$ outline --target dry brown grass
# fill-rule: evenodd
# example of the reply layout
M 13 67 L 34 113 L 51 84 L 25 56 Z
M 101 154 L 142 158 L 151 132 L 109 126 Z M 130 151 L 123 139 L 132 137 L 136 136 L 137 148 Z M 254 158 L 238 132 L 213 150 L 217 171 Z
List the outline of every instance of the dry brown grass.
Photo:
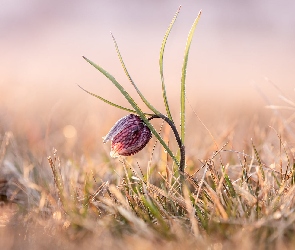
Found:
M 0 159 L 1 166 L 0 171 L 1 208 L 0 223 L 1 249 L 38 249 L 42 248 L 73 249 L 152 249 L 156 248 L 167 249 L 175 248 L 184 249 L 221 249 L 225 248 L 256 249 L 272 248 L 279 249 L 290 248 L 294 242 L 294 148 L 291 142 L 293 138 L 286 130 L 285 125 L 278 118 L 265 115 L 267 111 L 262 111 L 260 118 L 252 117 L 251 111 L 241 109 L 221 121 L 218 112 L 197 113 L 209 125 L 214 141 L 193 114 L 188 126 L 186 184 L 182 194 L 179 189 L 177 169 L 158 143 L 152 140 L 147 148 L 135 156 L 124 159 L 111 159 L 108 155 L 109 145 L 102 147 L 99 137 L 104 135 L 113 121 L 104 124 L 92 110 L 80 120 L 76 117 L 83 108 L 72 111 L 66 107 L 50 114 L 51 118 L 42 124 L 35 120 L 30 120 L 31 132 L 12 118 L 2 120 Z M 175 148 L 168 127 L 164 126 L 162 132 L 164 139 L 170 141 L 170 146 Z M 66 130 L 68 124 L 74 125 L 76 134 L 68 139 Z M 155 122 L 155 126 L 158 130 L 162 124 Z M 59 150 L 53 151 L 52 145 Z M 20 113 L 18 119 L 23 119 Z

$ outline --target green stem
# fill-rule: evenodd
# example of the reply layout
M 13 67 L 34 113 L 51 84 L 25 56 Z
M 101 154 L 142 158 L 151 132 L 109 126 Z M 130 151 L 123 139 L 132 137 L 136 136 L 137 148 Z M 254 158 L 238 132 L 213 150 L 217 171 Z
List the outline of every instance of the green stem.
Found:
M 156 114 L 158 115 L 153 115 L 147 119 L 150 120 L 151 120 L 155 118 L 160 118 L 167 122 L 171 128 L 173 132 L 180 150 L 180 154 L 181 156 L 179 166 L 179 172 L 181 180 L 181 184 L 183 183 L 184 177 L 185 159 L 185 147 L 176 128 L 175 124 L 166 116 L 162 114 Z

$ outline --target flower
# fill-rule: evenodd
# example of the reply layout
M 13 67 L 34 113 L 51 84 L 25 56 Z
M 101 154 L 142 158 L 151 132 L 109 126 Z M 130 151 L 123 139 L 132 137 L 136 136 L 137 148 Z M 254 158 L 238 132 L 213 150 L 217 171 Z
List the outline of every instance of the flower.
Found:
M 134 154 L 138 152 L 145 147 L 147 143 L 148 143 L 152 136 L 150 129 L 146 125 L 142 119 L 138 116 L 133 114 L 129 114 L 118 121 L 116 123 L 105 137 L 103 137 L 103 142 L 105 143 L 111 139 L 111 149 L 110 156 L 115 158 L 120 155 L 125 156 L 129 156 Z

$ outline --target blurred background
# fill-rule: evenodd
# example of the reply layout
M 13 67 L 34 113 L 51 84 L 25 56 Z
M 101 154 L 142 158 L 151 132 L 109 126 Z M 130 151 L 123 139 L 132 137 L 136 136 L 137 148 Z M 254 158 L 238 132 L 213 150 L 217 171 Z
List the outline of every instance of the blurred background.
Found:
M 164 71 L 168 97 L 176 122 L 179 118 L 179 93 L 182 62 L 187 35 L 194 20 L 202 8 L 202 16 L 196 29 L 190 52 L 187 74 L 187 120 L 189 153 L 198 157 L 204 156 L 196 148 L 202 146 L 208 140 L 208 146 L 213 140 L 196 116 L 196 113 L 216 138 L 231 136 L 237 138 L 236 145 L 233 138 L 233 148 L 243 149 L 238 131 L 242 131 L 248 140 L 258 132 L 253 124 L 262 124 L 262 129 L 271 123 L 273 112 L 264 105 L 281 103 L 277 95 L 282 94 L 294 100 L 295 30 L 295 2 L 291 0 L 282 1 L 268 0 L 254 1 L 215 0 L 199 1 L 188 0 L 184 1 L 136 1 L 132 0 L 94 1 L 73 1 L 0 0 L 0 133 L 10 131 L 26 146 L 27 150 L 33 150 L 41 159 L 50 153 L 53 146 L 67 154 L 100 154 L 101 150 L 108 153 L 109 145 L 103 147 L 101 137 L 106 135 L 113 123 L 127 113 L 115 109 L 88 95 L 78 88 L 77 84 L 112 101 L 127 107 L 128 103 L 120 96 L 116 88 L 96 70 L 82 59 L 83 55 L 102 66 L 113 75 L 131 94 L 136 95 L 121 67 L 110 35 L 110 31 L 114 34 L 127 67 L 134 81 L 150 101 L 164 112 L 158 63 L 160 46 L 166 30 L 179 5 L 183 6 L 168 40 L 164 60 Z

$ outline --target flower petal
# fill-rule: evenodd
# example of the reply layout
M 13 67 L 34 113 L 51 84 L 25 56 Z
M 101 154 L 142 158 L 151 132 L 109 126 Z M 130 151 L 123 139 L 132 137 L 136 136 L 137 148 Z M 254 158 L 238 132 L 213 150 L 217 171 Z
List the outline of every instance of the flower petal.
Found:
M 123 128 L 124 130 L 125 125 L 128 121 L 129 119 L 130 121 L 130 115 L 128 115 L 124 117 L 117 121 L 115 124 L 108 133 L 104 138 L 103 136 L 103 143 L 107 143 L 106 142 L 113 139 L 116 135 L 122 131 Z
M 118 157 L 119 155 L 128 156 L 132 155 L 138 152 L 145 147 L 147 143 L 148 143 L 152 136 L 150 129 L 148 128 L 139 116 L 132 114 L 124 117 L 117 122 L 105 138 L 104 141 L 111 140 L 111 151 L 110 153 L 111 157 Z

